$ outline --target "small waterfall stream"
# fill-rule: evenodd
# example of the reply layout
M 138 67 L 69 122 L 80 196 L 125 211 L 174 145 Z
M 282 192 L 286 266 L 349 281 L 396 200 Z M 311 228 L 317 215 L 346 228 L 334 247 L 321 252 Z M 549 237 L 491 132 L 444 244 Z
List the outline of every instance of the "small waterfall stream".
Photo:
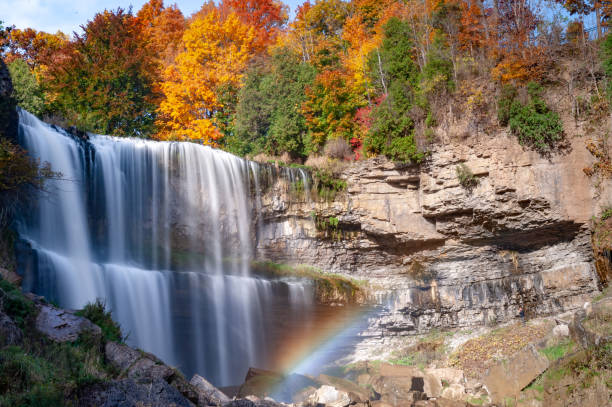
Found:
M 46 191 L 33 209 L 20 221 L 19 232 L 23 243 L 19 255 L 20 269 L 24 274 L 24 289 L 43 295 L 63 307 L 77 309 L 98 298 L 104 299 L 128 337 L 128 343 L 154 353 L 167 363 L 178 367 L 188 376 L 198 372 L 218 386 L 241 383 L 249 366 L 266 367 L 279 340 L 274 334 L 275 319 L 298 320 L 307 318 L 313 299 L 313 288 L 304 281 L 267 280 L 251 276 L 249 270 L 257 228 L 252 214 L 261 208 L 259 194 L 267 169 L 227 153 L 191 143 L 157 142 L 92 135 L 88 141 L 79 140 L 21 110 L 20 115 L 20 135 L 22 144 L 35 157 L 50 163 L 53 169 L 62 173 L 62 179 L 47 182 Z M 309 177 L 298 169 L 285 175 L 293 179 L 300 178 L 307 187 Z

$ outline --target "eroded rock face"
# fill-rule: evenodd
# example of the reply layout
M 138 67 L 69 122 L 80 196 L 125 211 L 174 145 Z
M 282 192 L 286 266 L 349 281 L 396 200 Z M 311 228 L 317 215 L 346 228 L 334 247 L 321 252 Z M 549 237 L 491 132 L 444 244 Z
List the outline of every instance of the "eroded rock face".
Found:
M 546 159 L 533 152 L 525 151 L 512 137 L 502 135 L 494 138 L 488 137 L 473 145 L 450 144 L 433 153 L 429 161 L 420 167 L 397 165 L 384 159 L 374 159 L 353 164 L 340 175 L 347 183 L 347 191 L 332 202 L 313 201 L 285 192 L 292 189 L 278 185 L 269 188 L 263 198 L 259 222 L 263 226 L 257 240 L 257 253 L 260 258 L 285 263 L 313 265 L 325 271 L 344 274 L 368 281 L 372 299 L 388 305 L 385 312 L 372 323 L 368 332 L 372 340 L 424 332 L 433 328 L 451 328 L 509 321 L 518 316 L 520 306 L 530 316 L 555 314 L 578 308 L 597 290 L 597 278 L 594 270 L 588 222 L 600 205 L 594 188 L 582 171 L 593 159 L 579 141 L 568 152 Z M 470 189 L 460 186 L 455 168 L 464 162 L 478 178 L 478 185 Z M 317 230 L 315 219 L 338 218 L 338 227 L 332 234 Z

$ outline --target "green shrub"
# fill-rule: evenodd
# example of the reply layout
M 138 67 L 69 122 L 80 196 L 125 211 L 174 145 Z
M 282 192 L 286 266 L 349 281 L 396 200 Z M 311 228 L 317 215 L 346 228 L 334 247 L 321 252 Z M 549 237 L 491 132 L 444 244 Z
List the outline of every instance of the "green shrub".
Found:
M 110 311 L 106 311 L 106 305 L 102 300 L 98 299 L 95 303 L 90 303 L 76 313 L 78 315 L 87 318 L 101 328 L 103 336 L 106 341 L 112 341 L 121 342 L 123 338 L 119 324 L 114 321 Z
M 315 187 L 319 198 L 326 200 L 331 201 L 335 198 L 338 193 L 346 190 L 347 186 L 346 181 L 345 181 L 334 176 L 334 174 L 329 171 L 325 170 L 317 170 L 313 175 Z
M 394 138 L 384 151 L 386 156 L 395 161 L 406 162 L 421 162 L 424 157 L 424 153 L 418 151 L 415 141 L 414 136 L 410 134 L 410 136 Z
M 471 189 L 478 185 L 478 180 L 469 167 L 466 164 L 462 163 L 456 167 L 456 171 L 459 182 L 461 186 L 467 189 Z
M 604 71 L 607 81 L 606 88 L 608 99 L 612 99 L 612 35 L 606 35 L 604 39 L 601 43 L 601 49 L 600 47 L 601 54 L 601 58 Z
M 517 136 L 521 144 L 528 146 L 541 153 L 549 151 L 562 139 L 563 129 L 559 115 L 555 112 L 549 109 L 545 102 L 541 97 L 542 90 L 540 85 L 532 82 L 527 85 L 528 101 L 525 105 L 517 99 L 517 94 L 516 89 L 506 86 L 503 90 L 498 102 L 498 118 L 501 125 L 509 125 L 512 133 Z
M 506 127 L 511 117 L 511 108 L 513 103 L 515 102 L 518 95 L 516 88 L 510 85 L 505 85 L 502 89 L 501 94 L 498 100 L 498 109 L 497 111 L 499 124 Z
M 607 207 L 605 208 L 604 208 L 600 216 L 601 221 L 604 221 L 612 217 L 612 207 Z
M 22 293 L 12 284 L 5 280 L 0 279 L 0 309 L 3 309 L 7 314 L 13 318 L 17 325 L 23 328 L 27 319 L 35 313 L 35 309 L 34 305 L 31 301 L 24 297 Z

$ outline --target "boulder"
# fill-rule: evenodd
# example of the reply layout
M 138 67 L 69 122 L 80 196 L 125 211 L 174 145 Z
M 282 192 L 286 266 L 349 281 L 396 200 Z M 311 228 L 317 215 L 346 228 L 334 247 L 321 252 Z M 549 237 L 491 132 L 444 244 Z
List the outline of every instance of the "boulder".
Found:
M 529 345 L 506 360 L 500 362 L 489 369 L 485 374 L 483 378 L 483 382 L 489 393 L 493 402 L 501 403 L 506 397 L 513 397 L 516 395 L 549 367 L 550 363 L 548 359 L 538 351 L 534 345 Z
M 394 378 L 401 378 L 408 379 L 407 382 L 414 386 L 418 383 L 422 383 L 422 388 L 413 388 L 413 390 L 417 390 L 425 392 L 430 397 L 439 397 L 442 390 L 442 386 L 440 378 L 411 366 L 403 366 L 383 364 L 380 368 L 380 375 L 385 377 Z M 402 382 L 397 380 L 393 382 Z
M 246 399 L 235 399 L 237 400 L 233 400 L 228 403 L 223 405 L 223 407 L 257 407 L 257 406 L 253 401 Z
M 108 342 L 105 346 L 105 353 L 107 361 L 118 370 L 120 374 L 128 378 L 141 381 L 148 380 L 159 379 L 167 381 L 175 374 L 174 370 L 169 367 L 153 355 L 134 349 L 124 344 L 120 344 L 115 342 Z
M 554 327 L 552 333 L 555 337 L 568 337 L 569 335 L 569 329 L 568 325 L 565 324 L 561 324 Z
M 80 407 L 138 407 L 142 406 L 153 407 L 194 407 L 191 403 L 178 392 L 178 390 L 171 386 L 165 381 L 160 379 L 156 379 L 149 382 L 139 382 L 132 379 L 125 379 L 108 382 L 99 383 L 83 387 L 79 391 L 76 405 Z
M 317 390 L 317 389 L 311 386 L 309 386 L 295 393 L 292 399 L 293 403 L 304 403 L 308 401 L 313 395 Z
M 323 385 L 311 396 L 309 400 L 311 404 L 317 405 L 321 404 L 327 407 L 345 407 L 351 404 L 350 396 L 345 391 L 340 391 L 333 387 L 328 385 Z
M 200 397 L 200 398 L 213 401 L 221 404 L 226 403 L 230 401 L 229 397 L 222 392 L 205 379 L 202 377 L 196 374 L 191 379 L 190 383 L 195 389 Z
M 135 379 L 162 379 L 167 381 L 174 373 L 173 369 L 164 364 L 161 364 L 155 361 L 145 357 L 143 357 L 135 362 L 129 369 L 127 372 L 127 377 Z
M 452 368 L 425 368 L 425 373 L 429 374 L 449 384 L 464 384 L 464 374 L 463 370 Z
M 57 308 L 47 304 L 39 304 L 39 312 L 35 323 L 36 329 L 47 336 L 51 339 L 57 342 L 71 342 L 76 341 L 81 333 L 89 332 L 95 336 L 101 338 L 102 333 L 100 327 L 94 324 L 86 318 L 75 315 L 73 312 Z
M 283 380 L 283 376 L 278 373 L 262 369 L 250 368 L 249 369 L 245 378 L 245 382 L 241 385 L 236 397 L 243 398 L 250 395 L 254 395 L 262 398 L 268 396 L 270 392 L 277 388 Z
M 471 406 L 471 404 L 467 404 L 467 402 L 462 401 L 452 400 L 444 398 L 438 398 L 440 399 L 436 399 L 436 401 L 437 407 L 462 407 Z
M 138 351 L 124 344 L 120 344 L 115 342 L 108 342 L 105 346 L 105 356 L 109 363 L 121 372 L 123 372 L 130 368 L 134 363 L 142 357 L 142 354 Z
M 449 385 L 449 387 L 443 389 L 441 394 L 444 398 L 452 400 L 456 400 L 460 401 L 465 400 L 466 396 L 465 387 L 458 383 L 454 383 Z
M 254 368 L 250 368 L 245 378 L 245 382 L 240 387 L 237 396 L 243 398 L 250 395 L 254 395 L 263 399 L 269 396 L 276 400 L 288 403 L 292 402 L 294 395 L 303 389 L 310 386 L 319 387 L 319 383 L 308 377 L 297 374 L 283 375 L 276 372 Z
M 23 341 L 23 333 L 22 331 L 9 316 L 3 313 L 0 313 L 0 348 L 6 346 L 15 345 L 20 345 Z
M 326 375 L 321 373 L 316 379 L 322 384 L 332 386 L 339 390 L 346 392 L 349 396 L 352 402 L 357 403 L 361 402 L 365 402 L 373 398 L 373 396 L 369 390 L 358 385 L 348 380 L 337 377 Z
M 424 382 L 423 377 L 399 376 L 376 376 L 371 383 L 375 392 L 379 394 L 382 400 L 393 405 L 403 405 L 428 398 L 426 392 L 423 391 L 424 387 Z

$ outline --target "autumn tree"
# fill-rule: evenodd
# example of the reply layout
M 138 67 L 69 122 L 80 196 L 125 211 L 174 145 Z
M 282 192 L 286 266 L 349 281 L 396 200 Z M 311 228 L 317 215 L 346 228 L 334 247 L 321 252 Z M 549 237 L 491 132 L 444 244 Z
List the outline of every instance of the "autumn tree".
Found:
M 458 37 L 461 50 L 469 50 L 470 55 L 473 57 L 476 51 L 480 50 L 485 46 L 486 40 L 486 34 L 485 27 L 483 23 L 484 15 L 484 11 L 479 1 L 475 0 L 460 1 L 461 11 L 461 16 Z
M 162 0 L 151 0 L 144 4 L 137 14 L 140 23 L 143 27 L 143 31 L 148 38 L 148 44 L 164 66 L 171 64 L 180 50 L 182 38 L 186 25 L 185 19 L 182 13 L 176 5 L 165 7 Z
M 317 76 L 313 85 L 306 89 L 306 100 L 303 105 L 302 111 L 305 117 L 308 128 L 308 134 L 307 149 L 312 152 L 318 152 L 328 140 L 339 138 L 349 141 L 357 134 L 358 126 L 354 119 L 356 112 L 362 105 L 360 96 L 355 94 L 347 84 L 348 77 L 342 70 L 327 70 Z
M 263 49 L 274 40 L 277 35 L 288 19 L 288 7 L 278 0 L 223 0 L 220 7 L 227 8 L 230 12 L 234 12 L 241 20 L 245 24 L 254 28 L 256 37 L 255 46 L 259 49 Z
M 497 0 L 497 17 L 498 43 L 495 49 L 496 55 L 499 61 L 492 72 L 493 78 L 505 82 L 520 82 L 525 83 L 530 80 L 539 78 L 542 72 L 543 55 L 535 37 L 535 31 L 540 21 L 539 16 L 532 8 L 529 0 Z
M 152 132 L 155 112 L 153 85 L 155 69 L 155 63 L 149 47 L 145 46 L 146 38 L 138 21 L 130 12 L 119 8 L 114 11 L 106 11 L 96 14 L 92 20 L 82 27 L 84 33 L 75 35 L 75 39 L 63 49 L 61 55 L 56 55 L 57 62 L 47 67 L 46 76 L 51 90 L 57 94 L 59 107 L 70 120 L 87 130 L 100 133 L 127 136 L 146 136 Z
M 17 59 L 24 60 L 32 69 L 51 65 L 55 63 L 54 58 L 61 49 L 66 46 L 69 41 L 68 37 L 60 31 L 55 34 L 51 34 L 29 28 L 23 29 L 16 29 L 12 28 L 6 36 L 3 54 L 5 61 L 9 63 Z
M 222 109 L 226 108 L 220 100 L 218 91 L 228 87 L 236 89 L 240 86 L 241 79 L 255 47 L 255 29 L 243 23 L 234 12 L 223 18 L 218 9 L 212 9 L 209 13 L 197 16 L 186 30 L 183 37 L 184 51 L 177 56 L 175 64 L 167 68 L 164 75 L 165 81 L 162 86 L 164 96 L 159 109 L 162 116 L 158 123 L 161 128 L 160 138 L 185 139 L 198 140 L 206 144 L 217 144 L 222 135 L 215 117 Z

